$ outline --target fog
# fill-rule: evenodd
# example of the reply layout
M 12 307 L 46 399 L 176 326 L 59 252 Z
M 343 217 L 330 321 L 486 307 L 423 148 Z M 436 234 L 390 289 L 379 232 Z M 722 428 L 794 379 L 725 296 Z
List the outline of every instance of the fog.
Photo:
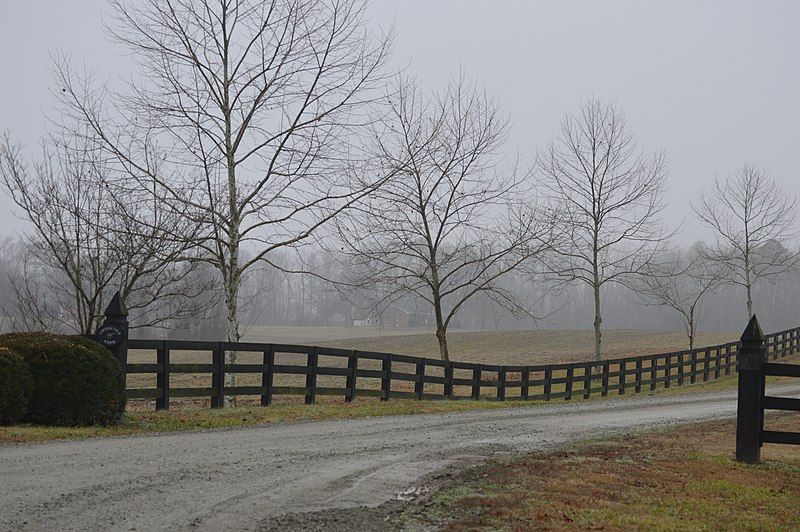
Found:
M 640 146 L 648 151 L 663 150 L 670 160 L 665 220 L 671 227 L 682 227 L 675 243 L 687 246 L 704 235 L 691 213 L 691 201 L 718 176 L 725 177 L 747 162 L 760 166 L 792 195 L 800 193 L 799 165 L 800 65 L 796 56 L 800 41 L 795 25 L 800 18 L 800 4 L 793 1 L 752 2 L 740 1 L 676 1 L 659 4 L 636 1 L 551 1 L 505 0 L 491 3 L 467 0 L 405 1 L 374 0 L 371 7 L 372 25 L 397 32 L 390 66 L 413 76 L 426 88 L 442 87 L 454 72 L 462 71 L 499 98 L 511 121 L 511 137 L 506 149 L 509 162 L 517 157 L 527 165 L 554 136 L 565 111 L 594 96 L 613 101 L 624 110 Z M 47 128 L 47 115 L 54 113 L 52 92 L 57 90 L 50 71 L 50 56 L 57 53 L 70 56 L 72 64 L 116 85 L 121 78 L 135 76 L 130 57 L 106 39 L 102 24 L 109 11 L 104 0 L 61 1 L 32 0 L 25 2 L 4 2 L 0 10 L 0 72 L 0 128 L 32 151 Z M 608 302 L 625 310 L 609 320 L 609 326 L 650 326 L 659 320 L 671 327 L 676 323 L 650 312 L 640 315 L 625 296 Z M 26 229 L 25 224 L 16 218 L 10 200 L 0 197 L 0 235 L 11 236 Z M 550 326 L 574 327 L 591 325 L 583 310 L 546 323 Z M 709 328 L 730 329 L 743 317 L 718 312 L 707 322 Z M 460 324 L 468 328 L 514 327 L 506 315 L 492 324 Z M 304 324 L 304 318 L 252 318 L 260 323 Z M 771 310 L 780 326 L 794 324 L 784 318 L 788 301 Z M 777 298 L 774 287 L 761 289 L 760 301 Z M 730 305 L 735 296 L 725 294 L 709 305 Z M 561 301 L 552 301 L 550 310 L 560 307 Z M 486 314 L 476 306 L 476 315 Z
M 612 99 L 623 107 L 642 147 L 666 150 L 670 160 L 669 223 L 685 222 L 684 238 L 689 241 L 699 236 L 699 228 L 690 215 L 689 201 L 716 176 L 728 175 L 744 162 L 756 162 L 793 192 L 800 191 L 799 167 L 800 121 L 800 63 L 796 58 L 800 37 L 795 25 L 800 18 L 800 4 L 792 1 L 675 1 L 658 4 L 634 1 L 550 1 L 504 0 L 490 3 L 468 0 L 404 1 L 375 0 L 371 8 L 374 24 L 397 30 L 393 63 L 432 88 L 442 85 L 453 71 L 461 69 L 499 96 L 512 121 L 511 157 L 529 158 L 552 137 L 564 111 L 591 95 Z M 130 74 L 130 59 L 106 40 L 100 23 L 108 10 L 103 0 L 60 1 L 32 0 L 24 2 L 4 2 L 0 10 L 0 67 L 4 80 L 0 87 L 0 127 L 31 147 L 46 129 L 45 114 L 51 111 L 49 57 L 55 51 L 71 55 L 74 63 L 111 80 Z M 9 202 L 3 197 L 0 222 L 6 235 L 22 227 L 9 212 Z

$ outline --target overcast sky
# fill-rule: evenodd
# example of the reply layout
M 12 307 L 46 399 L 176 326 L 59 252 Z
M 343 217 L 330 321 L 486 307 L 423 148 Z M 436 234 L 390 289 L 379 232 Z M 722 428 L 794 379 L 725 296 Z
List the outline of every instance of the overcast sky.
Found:
M 744 162 L 753 162 L 767 169 L 791 194 L 800 194 L 800 31 L 800 1 L 773 1 L 648 1 L 482 0 L 374 0 L 372 10 L 376 24 L 396 26 L 397 38 L 393 60 L 433 89 L 443 84 L 451 72 L 460 68 L 498 95 L 513 121 L 512 149 L 529 156 L 551 139 L 565 110 L 591 95 L 612 99 L 623 107 L 642 147 L 664 149 L 671 160 L 668 220 L 673 224 L 690 215 L 689 201 L 717 175 L 728 175 Z M 71 55 L 74 61 L 111 78 L 128 74 L 129 60 L 105 39 L 100 20 L 107 8 L 104 0 L 0 0 L 0 128 L 28 145 L 34 145 L 46 126 L 45 115 L 51 106 L 49 55 L 57 50 Z M 0 198 L 0 233 L 11 233 L 21 226 L 9 212 L 10 202 Z M 694 222 L 688 218 L 685 233 L 687 240 L 697 236 Z

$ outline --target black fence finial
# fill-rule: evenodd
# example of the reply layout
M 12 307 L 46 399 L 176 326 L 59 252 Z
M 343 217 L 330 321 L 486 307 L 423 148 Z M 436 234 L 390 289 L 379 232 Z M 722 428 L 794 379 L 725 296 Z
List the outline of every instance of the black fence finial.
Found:
M 741 337 L 741 342 L 762 342 L 764 338 L 764 335 L 756 315 L 753 315 L 748 324 Z
M 124 317 L 128 317 L 128 312 L 121 298 L 120 292 L 118 290 L 112 298 L 107 307 L 104 313 L 107 318 L 115 317 L 114 318 Z

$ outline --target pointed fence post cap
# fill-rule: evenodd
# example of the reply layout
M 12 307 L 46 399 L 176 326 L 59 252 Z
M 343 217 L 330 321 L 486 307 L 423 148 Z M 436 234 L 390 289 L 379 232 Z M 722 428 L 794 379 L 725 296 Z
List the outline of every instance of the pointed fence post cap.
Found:
M 127 310 L 122 302 L 119 290 L 117 291 L 112 298 L 110 302 L 105 311 L 105 316 L 110 317 L 124 317 L 128 316 Z
M 741 337 L 742 342 L 760 342 L 764 339 L 764 335 L 758 320 L 754 314 L 753 316 L 748 324 Z

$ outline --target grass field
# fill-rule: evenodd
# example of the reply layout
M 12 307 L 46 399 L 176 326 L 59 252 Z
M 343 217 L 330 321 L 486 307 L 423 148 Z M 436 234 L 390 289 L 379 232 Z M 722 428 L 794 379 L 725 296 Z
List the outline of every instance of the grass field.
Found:
M 358 327 L 351 326 L 343 327 L 329 327 L 307 326 L 296 327 L 290 326 L 257 326 L 253 327 L 246 327 L 243 332 L 244 341 L 301 344 L 310 344 L 355 338 L 390 337 L 410 335 L 419 335 L 423 330 L 419 328 L 385 327 L 374 327 L 370 326 Z M 428 331 L 431 335 L 434 331 Z
M 397 518 L 397 525 L 408 529 L 489 530 L 796 530 L 800 524 L 800 447 L 764 445 L 762 466 L 748 466 L 734 461 L 735 429 L 733 422 L 720 422 L 679 428 L 632 438 L 584 444 L 567 451 L 534 455 L 497 462 L 466 473 L 456 478 L 425 503 L 411 507 Z M 768 418 L 767 424 L 777 429 L 800 431 L 800 414 Z
M 452 360 L 493 364 L 535 364 L 578 361 L 592 359 L 594 351 L 594 338 L 592 330 L 526 330 L 522 331 L 452 331 L 447 335 Z M 245 341 L 310 344 L 341 348 L 394 353 L 403 355 L 439 358 L 439 349 L 433 332 L 420 333 L 418 329 L 380 329 L 365 327 L 331 328 L 309 327 L 262 327 L 251 330 L 245 337 Z M 685 335 L 681 332 L 628 330 L 609 330 L 604 333 L 604 353 L 609 358 L 675 351 L 688 348 Z M 719 344 L 738 339 L 738 333 L 699 333 L 696 346 Z

